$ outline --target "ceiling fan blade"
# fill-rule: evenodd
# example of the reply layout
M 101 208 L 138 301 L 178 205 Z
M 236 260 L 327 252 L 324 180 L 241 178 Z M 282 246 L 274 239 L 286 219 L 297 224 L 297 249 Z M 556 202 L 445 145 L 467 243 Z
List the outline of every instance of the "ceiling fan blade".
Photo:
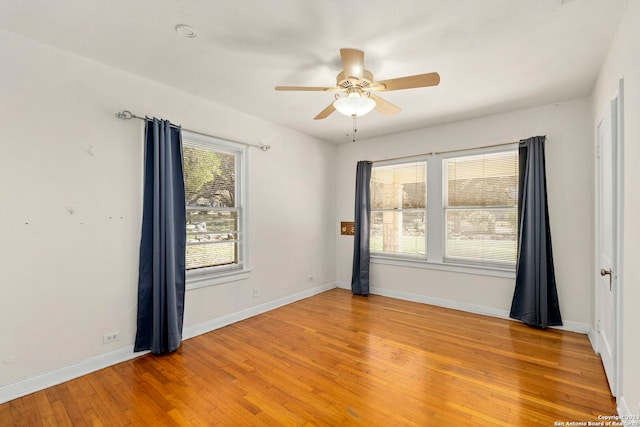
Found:
M 339 90 L 335 87 L 315 87 L 293 86 L 276 86 L 274 89 L 277 91 L 334 91 Z
M 356 49 L 347 48 L 343 48 L 339 50 L 341 55 L 344 71 L 345 78 L 354 77 L 360 79 L 362 79 L 364 71 L 364 52 Z
M 336 110 L 332 101 L 332 103 L 319 113 L 314 119 L 315 120 L 325 119 L 326 118 Z
M 378 96 L 370 95 L 370 96 L 376 103 L 375 109 L 381 112 L 386 115 L 394 115 L 401 111 L 401 109 L 395 105 L 389 102 Z
M 436 72 L 432 73 L 429 73 L 392 79 L 375 82 L 370 85 L 369 89 L 377 91 L 389 91 L 406 89 L 423 87 L 436 86 L 440 83 L 440 75 Z

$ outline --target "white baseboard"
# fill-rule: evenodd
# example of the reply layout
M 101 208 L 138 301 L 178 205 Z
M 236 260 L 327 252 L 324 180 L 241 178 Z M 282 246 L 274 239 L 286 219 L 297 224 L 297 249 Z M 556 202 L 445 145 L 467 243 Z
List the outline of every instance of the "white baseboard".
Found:
M 338 288 L 351 290 L 351 284 L 346 282 L 336 282 L 336 287 Z
M 618 396 L 616 402 L 617 400 L 617 406 L 618 414 L 621 418 L 634 419 L 636 419 L 632 417 L 639 414 L 634 414 L 629 407 L 624 397 L 625 396 Z
M 300 292 L 256 306 L 224 316 L 183 329 L 183 339 L 185 340 L 214 330 L 280 307 L 315 295 L 337 287 L 336 282 L 329 282 L 329 283 Z
M 369 290 L 373 294 L 395 298 L 404 300 L 432 305 L 447 308 L 473 313 L 502 318 L 508 318 L 508 311 L 496 308 L 483 306 L 479 305 L 464 303 L 457 301 L 410 293 L 406 292 L 381 288 L 373 287 Z
M 509 317 L 509 311 L 501 309 L 451 300 L 410 293 L 406 292 L 376 287 L 371 287 L 369 293 L 408 301 L 417 302 L 447 308 L 453 309 L 515 321 L 518 321 Z M 563 321 L 564 325 L 554 328 L 578 333 L 587 334 L 592 346 L 594 342 L 592 335 L 593 332 L 591 326 L 585 323 L 572 321 Z M 344 289 L 350 289 L 350 284 L 345 282 L 337 282 L 337 287 Z
M 134 353 L 132 344 L 111 352 L 99 355 L 59 369 L 42 374 L 14 383 L 0 387 L 0 404 L 4 403 L 9 401 L 79 377 L 122 362 L 133 359 L 148 353 L 148 351 Z
M 133 353 L 133 344 L 108 353 L 102 354 L 56 370 L 42 374 L 0 387 L 0 405 L 9 401 L 79 377 L 122 362 L 133 359 L 148 353 L 149 351 Z M 323 285 L 300 292 L 235 313 L 208 321 L 200 324 L 183 329 L 183 340 L 185 340 L 216 329 L 312 296 L 334 288 L 338 285 L 334 281 Z

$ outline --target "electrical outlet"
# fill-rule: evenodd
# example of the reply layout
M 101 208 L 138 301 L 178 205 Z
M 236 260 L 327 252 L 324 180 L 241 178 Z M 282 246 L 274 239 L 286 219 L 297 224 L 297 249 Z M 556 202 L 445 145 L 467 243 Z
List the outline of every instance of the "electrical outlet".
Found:
M 119 340 L 120 336 L 120 332 L 119 331 L 116 331 L 103 335 L 103 344 L 108 344 Z
M 254 289 L 253 287 L 253 294 L 252 292 L 253 298 L 257 298 L 259 295 L 259 288 L 255 287 Z

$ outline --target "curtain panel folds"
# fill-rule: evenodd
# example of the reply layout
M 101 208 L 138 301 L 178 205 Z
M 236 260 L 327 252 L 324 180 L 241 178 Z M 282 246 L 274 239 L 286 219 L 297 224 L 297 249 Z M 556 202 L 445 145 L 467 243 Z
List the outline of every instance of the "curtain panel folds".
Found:
M 515 288 L 509 317 L 517 319 L 531 326 L 542 328 L 562 325 L 555 276 L 549 221 L 545 167 L 545 136 L 538 136 L 521 141 L 519 150 L 520 164 L 518 215 L 519 213 L 519 233 Z
M 354 238 L 354 250 L 351 285 L 352 293 L 356 295 L 369 295 L 369 289 L 370 242 L 370 216 L 371 206 L 370 183 L 372 167 L 372 162 L 368 161 L 360 161 L 357 163 L 356 178 L 355 215 L 354 225 L 355 229 Z
M 147 118 L 145 136 L 145 161 L 143 213 L 139 271 L 137 327 L 134 351 L 150 350 L 153 354 L 160 354 L 177 350 L 181 344 L 184 308 L 185 286 L 186 216 L 181 140 L 181 130 L 168 121 Z

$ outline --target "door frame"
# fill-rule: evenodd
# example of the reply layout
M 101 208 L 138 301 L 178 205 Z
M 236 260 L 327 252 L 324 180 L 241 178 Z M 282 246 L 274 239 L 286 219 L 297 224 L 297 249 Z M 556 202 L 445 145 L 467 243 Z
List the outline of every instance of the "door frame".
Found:
M 622 308 L 624 276 L 623 261 L 624 235 L 623 224 L 623 197 L 624 193 L 623 170 L 624 125 L 623 100 L 624 79 L 620 79 L 615 96 L 610 100 L 610 108 L 605 109 L 605 114 L 611 114 L 615 111 L 611 125 L 613 135 L 611 140 L 613 158 L 612 177 L 615 183 L 614 188 L 614 213 L 613 217 L 614 239 L 613 251 L 614 263 L 613 289 L 614 295 L 614 308 L 615 312 L 614 325 L 615 344 L 613 350 L 612 360 L 615 379 L 608 379 L 613 396 L 617 396 L 622 389 L 622 335 L 623 323 Z M 595 133 L 596 147 L 595 205 L 595 228 L 594 285 L 594 308 L 595 338 L 593 342 L 596 351 L 599 355 L 601 344 L 598 324 L 599 318 L 600 304 L 598 300 L 598 286 L 600 286 L 600 267 L 599 263 L 600 249 L 600 239 L 599 235 L 600 221 L 599 208 L 598 204 L 600 200 L 600 173 L 598 128 L 604 119 L 604 115 L 598 122 Z

